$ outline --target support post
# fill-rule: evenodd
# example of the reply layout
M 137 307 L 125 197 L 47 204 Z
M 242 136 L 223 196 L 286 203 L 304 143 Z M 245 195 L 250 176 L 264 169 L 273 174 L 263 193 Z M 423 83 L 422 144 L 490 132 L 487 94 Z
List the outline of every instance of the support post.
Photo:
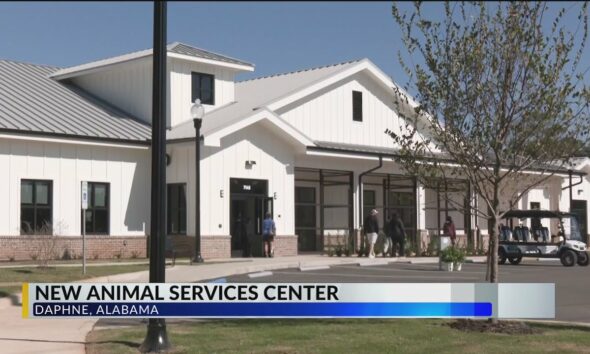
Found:
M 316 244 L 319 244 L 319 248 L 323 251 L 324 245 L 325 244 L 324 239 L 325 235 L 324 234 L 325 232 L 324 228 L 325 228 L 324 213 L 325 209 L 324 206 L 324 174 L 322 169 L 319 170 L 320 190 L 320 238 Z
M 439 240 L 441 235 L 440 232 L 441 227 L 440 208 L 440 182 L 437 182 L 437 235 L 439 238 Z

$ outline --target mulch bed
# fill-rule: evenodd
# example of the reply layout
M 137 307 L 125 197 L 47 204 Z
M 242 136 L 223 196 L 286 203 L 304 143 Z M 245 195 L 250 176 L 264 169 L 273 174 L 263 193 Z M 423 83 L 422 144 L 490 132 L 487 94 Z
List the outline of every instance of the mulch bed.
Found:
M 459 330 L 467 332 L 493 333 L 514 334 L 518 335 L 535 334 L 542 333 L 539 329 L 530 327 L 530 326 L 523 322 L 513 321 L 498 321 L 496 324 L 486 320 L 459 319 L 459 320 L 449 323 L 449 327 Z

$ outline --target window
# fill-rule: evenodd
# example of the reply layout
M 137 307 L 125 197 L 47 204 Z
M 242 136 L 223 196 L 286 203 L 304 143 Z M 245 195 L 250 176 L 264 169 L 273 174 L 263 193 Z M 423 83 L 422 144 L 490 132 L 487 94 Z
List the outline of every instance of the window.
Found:
M 88 207 L 85 212 L 86 216 L 85 222 L 86 226 L 85 230 L 86 234 L 98 234 L 109 235 L 109 183 L 104 183 L 88 182 Z
M 186 184 L 168 184 L 167 191 L 167 203 L 168 207 L 167 228 L 167 233 L 171 235 L 177 234 L 178 235 L 186 235 Z
M 353 120 L 355 121 L 362 122 L 363 118 L 362 97 L 362 92 L 356 91 L 352 91 L 353 115 Z
M 314 187 L 301 187 L 297 186 L 295 189 L 295 223 L 296 233 L 298 236 L 298 249 L 301 251 L 314 251 L 318 249 L 318 241 L 316 225 L 316 191 Z
M 38 180 L 21 180 L 21 234 L 52 234 L 52 181 Z
M 191 98 L 193 103 L 196 99 L 200 99 L 202 104 L 207 104 L 214 105 L 214 77 L 213 75 L 194 72 L 192 74 L 192 93 Z
M 376 194 L 374 190 L 363 190 L 363 214 L 365 218 L 369 215 L 370 211 L 376 207 Z

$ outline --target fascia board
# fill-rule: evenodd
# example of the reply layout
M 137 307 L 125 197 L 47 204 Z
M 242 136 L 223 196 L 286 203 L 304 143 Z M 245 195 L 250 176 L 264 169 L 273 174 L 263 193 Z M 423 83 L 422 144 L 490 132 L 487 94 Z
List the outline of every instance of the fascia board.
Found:
M 254 71 L 254 67 L 250 66 L 224 62 L 210 59 L 195 57 L 187 55 L 172 52 L 168 52 L 168 57 L 197 63 L 207 64 L 224 67 L 236 70 L 243 71 L 250 71 L 250 72 Z
M 50 137 L 34 136 L 23 134 L 8 134 L 0 133 L 0 139 L 4 139 L 28 141 L 49 143 L 64 144 L 68 144 L 92 146 L 110 147 L 132 149 L 146 150 L 150 149 L 150 145 L 142 142 L 142 144 L 132 144 L 109 142 L 106 141 L 104 142 L 89 140 L 72 138 L 56 138 Z

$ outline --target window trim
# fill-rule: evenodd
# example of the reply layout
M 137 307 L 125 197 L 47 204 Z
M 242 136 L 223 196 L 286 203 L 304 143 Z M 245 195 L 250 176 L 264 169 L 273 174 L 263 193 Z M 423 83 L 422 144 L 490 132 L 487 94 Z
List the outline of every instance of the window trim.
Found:
M 357 122 L 362 123 L 363 121 L 363 92 L 354 90 L 352 92 L 352 118 L 354 122 Z M 361 117 L 357 116 L 357 111 L 360 116 Z M 359 105 L 357 108 L 357 104 Z
M 110 235 L 110 183 L 106 182 L 94 182 L 88 181 L 89 199 L 93 204 L 95 200 L 95 185 L 106 185 L 105 207 L 94 207 L 89 204 L 88 207 L 83 213 L 92 212 L 93 214 L 92 220 L 93 226 L 93 230 L 89 232 L 88 227 L 85 231 L 86 235 Z M 107 210 L 106 232 L 96 232 L 96 222 L 95 211 L 98 210 Z M 81 234 L 84 220 L 83 215 L 81 215 Z
M 197 98 L 201 99 L 201 103 L 205 105 L 215 105 L 215 75 L 199 72 L 191 71 L 191 102 L 194 102 Z M 202 94 L 201 81 L 203 77 L 209 77 L 211 80 L 211 102 L 204 102 L 202 98 Z M 199 76 L 199 86 L 198 93 L 194 84 L 194 80 L 195 76 Z
M 176 183 L 168 183 L 166 189 L 167 193 L 167 197 L 166 206 L 167 206 L 166 233 L 168 235 L 177 235 L 186 236 L 188 232 L 188 200 L 187 196 L 188 192 L 188 188 L 187 183 L 181 182 Z M 173 187 L 179 188 L 177 187 L 184 186 L 184 196 L 185 202 L 184 209 L 184 213 L 181 213 L 180 210 L 181 210 L 180 205 L 176 206 L 176 209 L 179 210 L 178 215 L 178 219 L 174 220 L 181 226 L 181 218 L 183 214 L 184 214 L 184 220 L 185 230 L 181 231 L 179 226 L 178 228 L 178 232 L 175 233 L 171 231 L 170 223 L 172 218 L 171 211 L 172 209 L 169 204 L 170 200 L 170 188 Z
M 20 197 L 20 235 L 44 235 L 45 233 L 37 232 L 36 226 L 37 222 L 37 209 L 48 209 L 49 211 L 50 227 L 49 234 L 53 236 L 53 180 L 39 179 L 34 179 L 22 178 L 20 181 L 21 192 Z M 27 204 L 24 208 L 33 209 L 33 232 L 31 233 L 24 232 L 22 227 L 23 219 L 22 214 L 23 216 L 22 186 L 23 182 L 27 183 L 31 182 L 33 186 L 32 195 L 32 204 Z M 35 188 L 37 182 L 43 182 L 47 183 L 48 187 L 48 199 L 47 206 L 38 207 L 36 200 L 36 186 Z

